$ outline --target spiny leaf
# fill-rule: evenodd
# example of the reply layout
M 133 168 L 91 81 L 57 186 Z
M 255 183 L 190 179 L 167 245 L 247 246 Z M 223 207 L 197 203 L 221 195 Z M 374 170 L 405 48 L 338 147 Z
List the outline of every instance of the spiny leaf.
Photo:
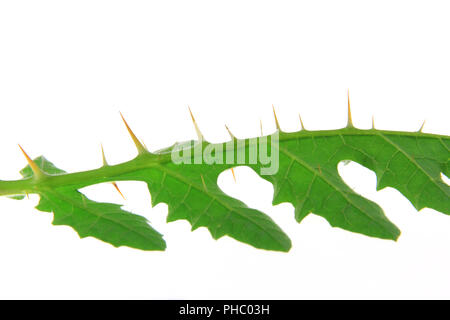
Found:
M 284 139 L 280 139 L 279 149 L 280 153 L 280 169 L 274 176 L 262 176 L 273 183 L 275 188 L 274 204 L 289 202 L 294 205 L 296 218 L 299 222 L 311 212 L 324 217 L 333 226 L 379 238 L 396 239 L 401 232 L 387 219 L 379 206 L 357 194 L 343 182 L 337 170 L 338 162 L 346 160 L 352 160 L 374 171 L 378 177 L 377 190 L 389 186 L 395 188 L 405 195 L 418 210 L 429 207 L 450 215 L 450 188 L 440 179 L 440 174 L 448 165 L 449 150 L 446 146 L 447 137 L 418 134 L 406 134 L 373 130 L 366 131 L 348 128 L 343 130 L 316 132 L 304 132 L 285 135 Z
M 276 133 L 270 136 L 241 140 L 232 136 L 232 143 L 210 144 L 200 135 L 201 141 L 178 144 L 155 153 L 141 152 L 134 160 L 112 166 L 106 164 L 99 169 L 69 174 L 57 168 L 42 157 L 34 160 L 45 175 L 36 178 L 28 165 L 22 172 L 24 179 L 15 181 L 0 181 L 0 195 L 14 196 L 35 193 L 42 197 L 37 209 L 44 211 L 52 211 L 55 215 L 54 224 L 64 224 L 72 226 L 82 236 L 93 236 L 117 246 L 124 245 L 149 250 L 163 250 L 166 246 L 160 234 L 151 228 L 143 217 L 137 216 L 123 210 L 117 205 L 91 201 L 78 191 L 83 187 L 104 182 L 131 180 L 147 182 L 152 198 L 152 204 L 167 203 L 169 210 L 167 221 L 184 219 L 190 222 L 193 230 L 206 226 L 215 240 L 226 235 L 257 248 L 287 252 L 291 246 L 289 238 L 268 216 L 223 193 L 217 184 L 219 174 L 237 165 L 246 165 L 274 185 L 273 205 L 289 201 L 295 208 L 295 218 L 299 222 L 312 212 L 323 217 L 333 226 L 374 237 L 396 240 L 401 232 L 388 220 L 383 211 L 377 204 L 355 193 L 341 178 L 337 169 L 339 162 L 354 161 L 377 173 L 377 190 L 388 186 L 396 188 L 419 210 L 427 206 L 450 215 L 450 187 L 441 179 L 441 174 L 449 176 L 450 137 L 430 134 L 372 130 L 360 130 L 351 125 L 339 130 L 317 131 L 282 132 L 278 124 Z M 180 150 L 184 153 L 199 148 L 201 157 L 206 154 L 213 156 L 214 162 L 199 161 L 198 155 L 188 153 L 187 163 L 178 164 L 173 161 L 172 155 Z M 272 165 L 259 157 L 255 160 L 255 154 L 261 155 L 263 141 L 267 141 L 266 149 L 267 155 L 276 155 L 277 170 L 264 175 L 262 171 Z
M 183 219 L 188 220 L 192 226 L 192 230 L 202 227 L 207 227 L 214 239 L 218 239 L 225 235 L 258 248 L 269 250 L 288 251 L 291 247 L 291 242 L 287 235 L 278 227 L 270 217 L 257 210 L 249 208 L 242 202 L 228 196 L 221 191 L 217 184 L 217 179 L 222 169 L 218 166 L 202 165 L 198 166 L 182 164 L 178 165 L 169 162 L 152 169 L 146 169 L 118 177 L 121 180 L 139 180 L 147 182 L 152 198 L 153 207 L 159 203 L 167 203 L 169 211 L 167 219 L 168 222 Z
M 40 193 L 41 199 L 37 207 L 38 210 L 49 212 L 54 212 L 53 225 L 67 225 L 72 227 L 78 233 L 81 238 L 91 236 L 109 243 L 116 247 L 123 246 L 127 246 L 144 250 L 165 250 L 166 246 L 161 234 L 150 227 L 147 221 L 144 217 L 122 210 L 120 205 L 96 202 L 88 199 L 82 194 L 76 191 L 61 189 L 55 190 L 50 190 Z
M 78 191 L 64 187 L 59 188 L 43 188 L 39 193 L 41 200 L 36 208 L 42 211 L 54 213 L 53 225 L 65 225 L 70 226 L 78 233 L 81 238 L 91 236 L 109 243 L 116 247 L 123 246 L 127 246 L 144 250 L 165 250 L 166 246 L 165 242 L 160 234 L 152 228 L 144 217 L 130 213 L 122 209 L 120 205 L 108 203 L 103 203 L 92 201 Z M 39 157 L 33 161 L 47 174 L 61 174 L 65 173 L 63 170 L 59 169 L 43 157 Z M 28 165 L 20 173 L 26 178 L 30 177 L 34 174 Z

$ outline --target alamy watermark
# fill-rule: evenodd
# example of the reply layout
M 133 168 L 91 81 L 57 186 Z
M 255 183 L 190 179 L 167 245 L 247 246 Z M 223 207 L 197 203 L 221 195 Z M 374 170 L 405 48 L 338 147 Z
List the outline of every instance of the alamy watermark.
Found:
M 239 140 L 233 140 L 227 143 L 211 144 L 204 145 L 198 141 L 191 141 L 175 145 L 171 152 L 171 158 L 173 163 L 178 164 L 209 164 L 252 165 L 260 164 L 260 175 L 272 175 L 278 172 L 279 166 L 279 131 L 269 136 Z

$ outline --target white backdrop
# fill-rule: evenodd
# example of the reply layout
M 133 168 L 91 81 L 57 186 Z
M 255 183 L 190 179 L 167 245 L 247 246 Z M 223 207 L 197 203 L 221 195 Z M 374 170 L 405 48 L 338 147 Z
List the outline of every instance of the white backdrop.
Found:
M 225 122 L 237 137 L 258 136 L 260 118 L 266 134 L 274 131 L 271 104 L 276 106 L 281 125 L 285 131 L 299 130 L 297 113 L 301 113 L 307 129 L 330 129 L 343 127 L 346 122 L 346 89 L 350 88 L 354 122 L 357 127 L 369 128 L 374 114 L 377 128 L 408 131 L 417 131 L 426 118 L 425 132 L 449 135 L 450 78 L 449 3 L 445 1 L 88 1 L 0 1 L 0 142 L 1 152 L 0 179 L 15 179 L 26 162 L 17 146 L 18 142 L 34 157 L 42 154 L 64 170 L 77 171 L 98 167 L 101 163 L 99 144 L 103 142 L 109 163 L 118 163 L 135 157 L 135 151 L 117 112 L 122 111 L 137 135 L 153 150 L 196 137 L 186 106 L 191 107 L 206 138 L 212 142 L 228 141 Z M 375 190 L 375 174 L 359 165 L 353 164 L 340 168 L 345 181 L 358 192 L 380 204 L 388 216 L 403 232 L 397 242 L 375 239 L 333 228 L 322 218 L 310 214 L 301 224 L 295 223 L 293 207 L 287 204 L 272 206 L 273 188 L 248 168 L 236 168 L 237 184 L 229 171 L 220 175 L 220 186 L 229 194 L 270 215 L 292 239 L 293 247 L 288 254 L 258 250 L 226 237 L 215 242 L 204 227 L 192 233 L 186 220 L 166 224 L 167 206 L 162 204 L 151 209 L 149 193 L 143 183 L 125 182 L 118 184 L 127 198 L 124 202 L 109 184 L 86 188 L 90 198 L 126 204 L 125 208 L 148 218 L 156 229 L 164 234 L 168 247 L 166 252 L 145 252 L 124 247 L 118 249 L 92 238 L 80 239 L 70 227 L 51 225 L 52 215 L 35 210 L 37 195 L 22 201 L 0 198 L 0 298 L 267 298 L 450 298 L 450 217 L 430 209 L 419 212 L 395 189 Z

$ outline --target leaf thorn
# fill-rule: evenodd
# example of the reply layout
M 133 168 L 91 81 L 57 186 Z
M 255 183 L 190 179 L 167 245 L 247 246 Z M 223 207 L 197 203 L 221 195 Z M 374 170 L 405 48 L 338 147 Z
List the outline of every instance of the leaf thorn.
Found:
M 272 107 L 275 121 L 276 127 L 278 131 L 281 131 L 280 125 L 278 121 L 274 106 L 272 103 Z
M 231 168 L 231 172 L 233 176 L 233 177 L 235 184 L 237 182 L 236 179 L 235 173 L 233 168 Z
M 102 160 L 103 166 L 108 166 L 108 164 L 105 156 L 104 149 L 102 144 L 99 145 L 101 146 Z
M 197 135 L 198 139 L 200 142 L 204 140 L 204 137 L 200 130 L 198 126 L 191 110 L 189 106 L 188 105 L 189 112 L 195 128 Z
M 226 124 L 225 127 L 229 134 L 232 140 L 236 140 L 236 138 L 232 133 Z
M 349 89 L 347 90 L 348 106 L 348 118 L 347 127 L 350 128 L 354 128 L 353 122 L 352 119 L 351 109 L 350 104 Z
M 301 130 L 307 130 L 305 128 L 300 114 L 298 114 L 299 119 L 301 127 Z
M 426 122 L 426 120 L 424 120 L 418 132 L 421 133 L 423 133 L 423 129 Z
M 31 159 L 21 146 L 20 144 L 18 145 L 26 159 L 33 173 L 35 178 L 39 178 L 43 176 L 44 174 L 37 164 Z
M 137 149 L 139 154 L 149 153 L 148 152 L 148 150 L 146 148 L 139 140 L 131 129 L 123 116 L 121 112 L 119 112 L 122 119 L 125 125 L 127 130 L 131 137 Z
M 124 200 L 126 200 L 126 199 L 123 194 L 120 190 L 116 182 L 112 182 L 112 184 Z

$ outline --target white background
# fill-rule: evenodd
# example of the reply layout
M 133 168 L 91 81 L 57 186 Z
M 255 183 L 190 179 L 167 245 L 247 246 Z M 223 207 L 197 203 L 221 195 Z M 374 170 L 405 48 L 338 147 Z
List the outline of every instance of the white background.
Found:
M 191 107 L 206 138 L 214 142 L 225 141 L 229 138 L 223 126 L 226 122 L 237 137 L 258 136 L 260 118 L 266 134 L 274 132 L 271 104 L 275 105 L 284 131 L 299 130 L 297 113 L 301 114 L 308 129 L 342 128 L 346 122 L 346 91 L 349 87 L 356 127 L 369 128 L 374 114 L 377 128 L 408 131 L 417 131 L 426 118 L 425 132 L 449 135 L 450 80 L 449 1 L 88 1 L 0 1 L 0 179 L 15 179 L 26 163 L 17 146 L 18 142 L 34 157 L 42 154 L 64 170 L 77 171 L 98 167 L 101 163 L 99 144 L 103 142 L 110 164 L 125 161 L 135 156 L 134 147 L 121 122 L 118 111 L 122 111 L 138 136 L 153 150 L 196 137 L 186 106 Z M 358 192 L 380 204 L 388 216 L 403 232 L 398 242 L 375 239 L 333 228 L 324 219 L 311 214 L 301 224 L 295 223 L 293 207 L 287 204 L 272 206 L 273 187 L 247 168 L 236 168 L 237 183 L 233 182 L 230 171 L 224 172 L 219 180 L 224 191 L 269 214 L 292 239 L 293 247 L 288 254 L 258 250 L 225 237 L 215 242 L 204 227 L 192 233 L 187 221 L 166 224 L 167 205 L 151 208 L 149 194 L 142 182 L 119 183 L 128 200 L 123 201 L 110 184 L 87 188 L 86 193 L 91 198 L 125 204 L 127 209 L 145 216 L 165 237 L 168 247 L 166 252 L 145 252 L 124 247 L 118 249 L 92 238 L 80 239 L 70 227 L 51 225 L 52 215 L 35 210 L 37 195 L 22 201 L 0 198 L 0 298 L 237 298 L 297 299 L 311 298 L 450 298 L 450 217 L 429 209 L 417 212 L 400 193 L 392 189 L 375 192 L 375 174 L 355 164 L 340 169 L 345 180 Z

